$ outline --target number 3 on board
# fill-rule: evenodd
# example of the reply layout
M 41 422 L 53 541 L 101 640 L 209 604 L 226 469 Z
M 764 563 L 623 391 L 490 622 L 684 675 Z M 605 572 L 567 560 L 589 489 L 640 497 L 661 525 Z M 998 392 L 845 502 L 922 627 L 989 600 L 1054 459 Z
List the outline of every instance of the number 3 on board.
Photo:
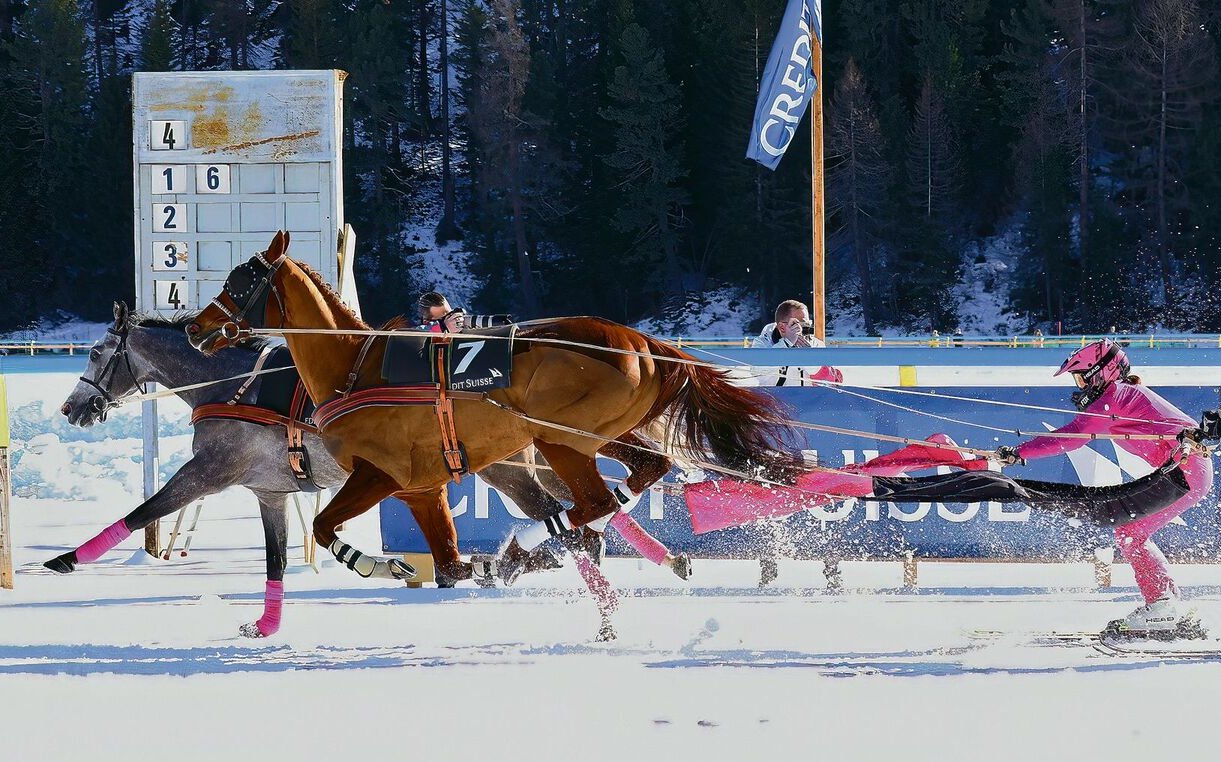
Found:
M 155 241 L 152 243 L 153 257 L 152 265 L 154 271 L 178 271 L 187 269 L 188 253 L 187 243 L 180 241 Z
M 186 291 L 187 283 L 183 281 L 154 281 L 155 299 L 155 308 L 161 310 L 183 310 L 189 308 Z
M 150 149 L 155 151 L 162 150 L 184 150 L 188 148 L 185 121 L 177 120 L 164 121 L 160 120 L 151 120 L 150 125 Z

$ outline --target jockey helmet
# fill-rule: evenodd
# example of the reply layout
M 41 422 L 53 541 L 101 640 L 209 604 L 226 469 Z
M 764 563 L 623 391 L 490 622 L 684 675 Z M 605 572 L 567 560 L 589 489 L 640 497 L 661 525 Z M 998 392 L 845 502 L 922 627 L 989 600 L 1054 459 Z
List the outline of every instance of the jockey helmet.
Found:
M 1067 372 L 1081 375 L 1081 391 L 1073 395 L 1073 399 L 1079 408 L 1083 409 L 1100 395 L 1111 384 L 1127 376 L 1130 370 L 1130 363 L 1126 354 L 1114 341 L 1105 338 L 1086 345 L 1068 357 L 1054 375 L 1060 375 Z

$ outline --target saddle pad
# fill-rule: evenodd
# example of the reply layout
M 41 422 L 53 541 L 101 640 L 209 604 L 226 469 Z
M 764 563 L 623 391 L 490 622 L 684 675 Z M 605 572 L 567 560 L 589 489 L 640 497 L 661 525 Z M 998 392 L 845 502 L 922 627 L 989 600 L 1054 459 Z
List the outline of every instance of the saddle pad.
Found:
M 287 417 L 290 413 L 294 393 L 300 380 L 300 375 L 294 365 L 290 352 L 286 346 L 274 348 L 263 369 L 288 368 L 293 369 L 264 375 L 260 377 L 254 405 Z M 308 399 L 299 420 L 312 424 L 315 405 L 313 401 Z
M 509 387 L 512 364 L 512 346 L 517 326 L 510 325 L 491 329 L 469 330 L 452 337 L 448 345 L 446 367 L 447 389 L 457 391 L 483 391 Z M 432 336 L 413 334 L 389 338 L 382 366 L 382 376 L 386 383 L 393 385 L 414 385 L 439 383 L 434 373 L 437 347 Z

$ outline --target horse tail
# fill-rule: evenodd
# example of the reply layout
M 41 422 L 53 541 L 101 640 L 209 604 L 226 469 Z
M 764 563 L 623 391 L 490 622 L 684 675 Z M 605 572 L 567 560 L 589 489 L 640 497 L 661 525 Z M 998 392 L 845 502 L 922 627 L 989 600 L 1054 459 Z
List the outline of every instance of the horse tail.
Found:
M 678 455 L 700 460 L 710 453 L 720 464 L 778 479 L 789 478 L 801 470 L 801 461 L 788 420 L 788 410 L 777 398 L 754 389 L 730 383 L 726 371 L 699 364 L 695 357 L 646 335 L 649 352 L 657 359 L 662 385 L 656 401 L 644 420 L 645 425 L 663 417 L 666 421 L 665 445 Z

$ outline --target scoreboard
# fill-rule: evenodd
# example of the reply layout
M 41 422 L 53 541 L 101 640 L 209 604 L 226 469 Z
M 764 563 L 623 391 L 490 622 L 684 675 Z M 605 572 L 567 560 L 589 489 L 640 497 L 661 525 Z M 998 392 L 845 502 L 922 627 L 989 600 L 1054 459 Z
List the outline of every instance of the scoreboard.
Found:
M 292 233 L 291 255 L 319 272 L 330 285 L 340 286 L 337 249 L 343 224 L 342 189 L 342 71 L 165 72 L 133 74 L 135 268 L 136 308 L 167 317 L 178 311 L 202 308 L 217 294 L 231 269 L 266 247 L 277 229 Z

